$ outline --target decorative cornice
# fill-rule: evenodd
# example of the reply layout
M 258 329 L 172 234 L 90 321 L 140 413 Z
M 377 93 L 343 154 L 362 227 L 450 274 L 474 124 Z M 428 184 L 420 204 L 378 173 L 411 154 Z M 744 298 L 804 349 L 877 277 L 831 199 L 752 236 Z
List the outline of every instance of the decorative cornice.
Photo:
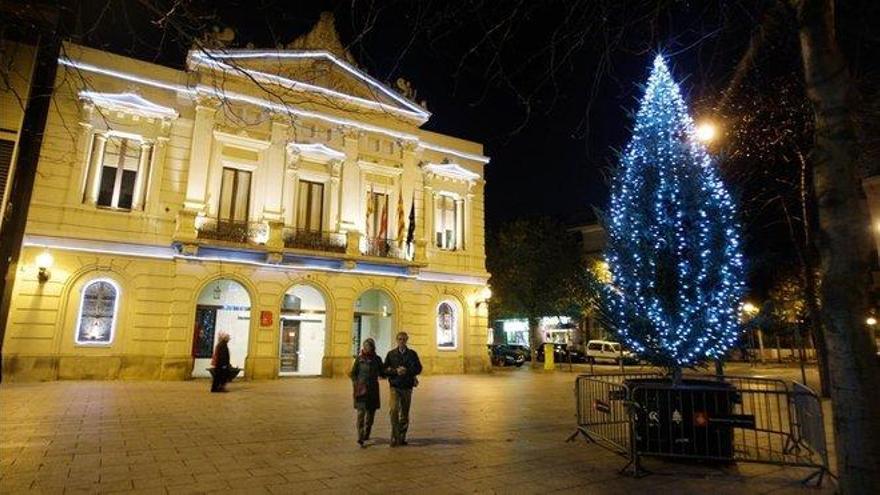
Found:
M 422 166 L 423 170 L 427 173 L 450 179 L 471 182 L 477 181 L 481 178 L 480 174 L 471 171 L 455 163 L 444 163 L 440 164 L 430 163 L 423 163 Z
M 99 74 L 109 77 L 175 92 L 184 96 L 195 99 L 200 96 L 210 96 L 232 102 L 254 105 L 273 112 L 279 112 L 302 118 L 313 118 L 334 125 L 356 128 L 364 132 L 373 132 L 395 138 L 417 141 L 422 148 L 485 164 L 490 161 L 489 157 L 442 146 L 421 140 L 417 135 L 406 133 L 380 126 L 367 124 L 314 111 L 305 110 L 290 104 L 284 105 L 264 99 L 220 89 L 205 85 L 191 87 L 98 66 L 77 60 L 62 57 L 58 59 L 60 65 L 83 71 Z
M 177 111 L 171 108 L 156 104 L 148 100 L 133 92 L 119 93 L 102 93 L 84 90 L 79 92 L 80 99 L 105 110 L 116 111 L 148 118 L 161 119 L 176 119 L 179 115 Z

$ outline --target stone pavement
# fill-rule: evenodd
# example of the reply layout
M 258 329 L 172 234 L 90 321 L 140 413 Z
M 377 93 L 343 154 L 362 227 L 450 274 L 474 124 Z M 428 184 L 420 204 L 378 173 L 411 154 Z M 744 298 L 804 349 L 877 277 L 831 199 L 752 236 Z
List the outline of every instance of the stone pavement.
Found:
M 238 493 L 541 493 L 555 491 L 608 494 L 639 493 L 710 493 L 714 495 L 756 493 L 831 493 L 834 486 L 826 481 L 823 489 L 805 489 L 799 483 L 809 470 L 745 464 L 728 468 L 692 467 L 654 462 L 647 465 L 658 474 L 636 479 L 618 474 L 624 460 L 593 444 L 564 442 L 574 429 L 573 374 L 532 372 L 525 368 L 486 375 L 424 377 L 414 396 L 409 447 L 390 449 L 387 402 L 376 418 L 375 443 L 362 450 L 356 445 L 350 383 L 344 379 L 305 378 L 230 384 L 230 394 L 210 394 L 208 381 L 168 382 L 60 382 L 0 385 L 0 493 L 37 492 Z M 387 401 L 387 384 L 382 385 L 382 400 Z

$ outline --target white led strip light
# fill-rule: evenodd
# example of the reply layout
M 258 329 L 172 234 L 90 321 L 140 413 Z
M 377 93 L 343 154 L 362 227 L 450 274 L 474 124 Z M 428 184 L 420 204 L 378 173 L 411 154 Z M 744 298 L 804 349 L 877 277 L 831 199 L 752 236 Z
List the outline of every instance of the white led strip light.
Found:
M 413 141 L 423 148 L 486 164 L 490 159 L 485 156 L 464 152 L 422 141 L 416 135 L 399 132 L 346 119 L 333 117 L 325 114 L 298 109 L 290 105 L 282 105 L 259 98 L 221 90 L 200 84 L 194 89 L 181 85 L 169 83 L 100 67 L 90 64 L 65 58 L 59 58 L 59 64 L 80 70 L 90 72 L 180 93 L 192 98 L 205 93 L 219 98 L 247 103 L 281 113 L 285 113 L 324 121 L 344 126 L 348 126 L 404 140 Z
M 24 247 L 48 248 L 64 251 L 84 252 L 115 256 L 129 256 L 142 258 L 166 260 L 182 259 L 187 260 L 220 262 L 261 267 L 285 271 L 318 271 L 414 279 L 420 281 L 453 283 L 467 285 L 486 285 L 486 280 L 478 277 L 432 272 L 423 272 L 416 275 L 400 274 L 364 269 L 356 267 L 351 270 L 335 268 L 318 265 L 286 265 L 231 258 L 180 255 L 172 247 L 69 238 L 27 234 L 22 242 Z

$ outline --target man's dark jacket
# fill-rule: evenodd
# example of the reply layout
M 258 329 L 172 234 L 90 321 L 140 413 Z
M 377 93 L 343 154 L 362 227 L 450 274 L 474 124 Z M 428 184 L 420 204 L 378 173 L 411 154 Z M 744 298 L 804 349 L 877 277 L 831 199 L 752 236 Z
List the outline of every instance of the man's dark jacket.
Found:
M 396 347 L 388 352 L 385 361 L 385 373 L 388 378 L 390 386 L 399 389 L 413 389 L 415 382 L 415 377 L 422 372 L 422 366 L 416 352 L 408 347 L 402 354 Z M 406 374 L 398 377 L 396 369 L 402 365 L 407 370 Z

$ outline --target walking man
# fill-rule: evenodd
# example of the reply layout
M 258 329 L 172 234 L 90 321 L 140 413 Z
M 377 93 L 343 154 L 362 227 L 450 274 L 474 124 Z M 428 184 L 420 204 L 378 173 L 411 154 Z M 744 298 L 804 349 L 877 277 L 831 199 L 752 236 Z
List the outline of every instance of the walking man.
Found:
M 385 362 L 385 374 L 389 381 L 390 387 L 390 413 L 392 430 L 391 447 L 407 445 L 406 436 L 409 424 L 409 413 L 412 395 L 412 390 L 417 384 L 417 376 L 423 371 L 417 352 L 407 347 L 408 336 L 406 332 L 401 331 L 396 335 L 397 347 L 388 352 Z

